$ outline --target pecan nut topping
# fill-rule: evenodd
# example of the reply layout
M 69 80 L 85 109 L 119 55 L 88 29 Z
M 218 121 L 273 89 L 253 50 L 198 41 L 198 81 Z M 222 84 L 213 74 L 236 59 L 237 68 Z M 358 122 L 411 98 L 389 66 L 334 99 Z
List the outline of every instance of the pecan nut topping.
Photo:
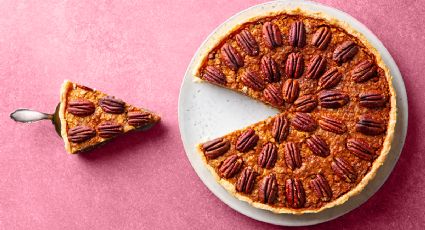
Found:
M 105 96 L 99 100 L 99 104 L 103 111 L 107 113 L 116 114 L 120 114 L 124 112 L 125 108 L 125 102 L 112 96 Z
M 289 33 L 289 41 L 292 47 L 299 47 L 301 48 L 305 46 L 306 40 L 306 31 L 304 25 L 302 21 L 297 21 L 292 23 Z
M 364 82 L 376 76 L 377 68 L 371 61 L 367 60 L 365 60 L 356 65 L 351 72 L 352 78 L 354 82 L 359 83 Z
M 312 95 L 305 95 L 300 97 L 294 102 L 294 104 L 295 110 L 299 112 L 310 112 L 314 110 L 317 106 L 317 102 L 316 98 Z
M 264 75 L 267 80 L 272 83 L 280 81 L 281 76 L 279 68 L 277 64 L 274 60 L 270 55 L 266 55 L 262 57 L 261 62 L 261 68 Z
M 270 143 L 268 143 L 264 145 L 263 148 L 258 157 L 258 165 L 263 168 L 269 169 L 273 168 L 276 162 L 277 158 L 277 148 L 274 144 Z
M 237 140 L 236 147 L 237 150 L 241 152 L 247 152 L 255 147 L 259 139 L 259 137 L 255 132 L 253 129 L 248 129 L 242 133 Z
M 374 159 L 374 155 L 375 155 L 374 151 L 370 145 L 365 141 L 362 139 L 354 138 L 350 138 L 352 139 L 348 139 L 346 144 L 347 148 L 351 153 L 360 158 L 364 160 L 370 161 Z
M 271 104 L 275 106 L 282 106 L 283 104 L 283 99 L 281 94 L 281 90 L 277 87 L 271 84 L 267 86 L 263 92 L 263 94 L 266 100 Z
M 345 41 L 336 47 L 333 54 L 333 60 L 340 64 L 344 62 L 348 61 L 354 57 L 357 53 L 359 49 L 357 45 L 352 41 Z
M 272 134 L 276 142 L 280 143 L 286 139 L 289 133 L 289 121 L 285 116 L 281 115 L 281 116 L 276 117 L 273 123 L 272 132 Z
M 324 71 L 326 67 L 326 62 L 327 64 L 326 58 L 323 57 L 319 55 L 314 55 L 316 56 L 313 56 L 307 68 L 306 78 L 312 79 L 316 79 L 320 77 Z
M 287 79 L 284 84 L 283 83 L 282 90 L 283 98 L 286 102 L 291 103 L 293 102 L 298 98 L 300 89 L 298 81 L 293 79 Z
M 317 129 L 317 124 L 313 117 L 309 114 L 305 113 L 297 112 L 291 122 L 291 125 L 298 131 L 311 132 Z
M 110 138 L 122 133 L 123 131 L 123 126 L 114 122 L 108 121 L 102 123 L 97 126 L 97 130 L 100 137 L 105 138 Z
M 317 174 L 310 182 L 310 186 L 314 191 L 319 198 L 323 201 L 326 202 L 331 200 L 332 196 L 333 195 L 332 190 L 328 182 L 325 177 L 321 174 Z
M 328 45 L 331 40 L 332 36 L 332 34 L 329 28 L 325 26 L 323 27 L 318 28 L 312 38 L 312 44 L 322 50 L 326 49 Z
M 349 95 L 338 90 L 325 90 L 320 92 L 319 91 L 318 97 L 320 106 L 326 108 L 339 108 L 343 106 L 349 102 Z
M 259 191 L 258 196 L 260 201 L 265 204 L 272 204 L 276 201 L 278 194 L 278 186 L 276 176 L 275 174 L 270 174 L 264 178 L 259 188 Z
M 151 118 L 151 114 L 147 112 L 137 111 L 133 111 L 135 112 L 128 112 L 128 124 L 135 127 L 141 126 L 145 125 L 150 122 Z
M 359 94 L 359 105 L 363 107 L 370 108 L 377 108 L 384 107 L 386 103 L 387 99 L 386 98 L 381 92 L 377 91 L 367 91 L 369 92 L 364 92 Z
M 302 55 L 299 53 L 290 53 L 287 58 L 285 68 L 286 75 L 290 78 L 298 78 L 302 75 L 304 68 L 304 61 Z
M 318 84 L 320 89 L 329 89 L 335 87 L 340 82 L 342 78 L 342 75 L 335 66 L 324 73 L 319 80 Z
M 238 68 L 242 67 L 244 64 L 244 62 L 242 58 L 239 54 L 230 44 L 227 43 L 223 45 L 223 46 L 221 49 L 221 57 L 223 58 L 224 62 L 227 66 L 228 67 L 234 71 L 238 70 Z
M 333 162 L 331 163 L 331 167 L 335 174 L 342 178 L 345 181 L 349 183 L 351 183 L 355 182 L 357 178 L 357 174 L 353 167 L 351 165 L 341 158 L 335 157 Z
M 288 205 L 289 206 L 293 208 L 300 208 L 304 207 L 306 200 L 306 196 L 301 180 L 297 179 L 290 178 L 285 181 L 285 189 L 286 201 Z
M 254 72 L 250 70 L 248 70 L 242 75 L 241 79 L 243 83 L 243 84 L 256 91 L 259 91 L 265 88 L 265 83 L 261 77 Z
M 312 135 L 311 137 L 306 140 L 306 143 L 309 148 L 313 153 L 314 154 L 321 157 L 328 157 L 326 156 L 330 155 L 330 149 L 328 145 L 324 139 L 317 135 Z
M 266 45 L 271 49 L 275 48 L 282 45 L 282 37 L 280 29 L 274 24 L 270 22 L 266 22 L 263 26 L 263 35 L 265 42 Z
M 243 164 L 243 160 L 236 155 L 232 155 L 232 156 L 227 157 L 222 163 L 219 169 L 220 175 L 221 177 L 226 178 L 230 178 L 232 177 L 239 172 Z
M 236 183 L 236 191 L 241 192 L 248 194 L 251 193 L 252 190 L 254 186 L 255 180 L 257 176 L 257 173 L 249 166 L 245 168 L 244 169 L 239 177 L 237 182 Z
M 285 162 L 288 168 L 292 169 L 290 170 L 295 170 L 296 168 L 300 168 L 302 164 L 302 161 L 300 151 L 298 147 L 295 143 L 291 142 L 287 142 L 284 147 L 284 154 Z
M 78 116 L 82 117 L 87 116 L 93 114 L 95 110 L 95 106 L 94 103 L 88 100 L 84 99 L 79 99 L 71 101 L 68 104 L 68 112 L 76 116 Z
M 77 126 L 68 130 L 68 139 L 70 142 L 77 143 L 81 143 L 90 139 L 96 136 L 96 132 L 93 128 L 86 126 Z
M 324 130 L 338 134 L 342 134 L 346 132 L 347 130 L 347 128 L 345 124 L 341 121 L 335 118 L 327 116 L 322 116 L 320 120 L 319 121 L 319 126 Z
M 235 36 L 237 42 L 249 56 L 255 56 L 259 54 L 259 48 L 258 44 L 250 32 L 246 30 L 242 30 L 240 33 Z
M 205 156 L 210 159 L 214 159 L 226 153 L 230 148 L 230 141 L 223 138 L 218 138 L 213 140 L 212 140 L 202 144 L 201 148 L 203 149 L 204 153 Z
M 369 115 L 362 115 L 357 123 L 355 127 L 357 132 L 364 133 L 362 134 L 373 136 L 379 135 L 385 133 L 386 129 L 386 124 L 380 120 L 377 119 Z
M 212 83 L 220 85 L 226 85 L 227 81 L 226 77 L 220 70 L 215 67 L 211 66 L 207 66 L 205 69 L 203 76 L 204 79 Z

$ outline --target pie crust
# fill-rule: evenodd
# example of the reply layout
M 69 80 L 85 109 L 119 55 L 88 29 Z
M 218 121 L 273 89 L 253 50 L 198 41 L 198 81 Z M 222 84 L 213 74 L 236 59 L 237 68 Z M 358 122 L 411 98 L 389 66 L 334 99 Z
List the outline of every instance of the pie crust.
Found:
M 386 83 L 381 87 L 385 88 L 386 103 L 382 109 L 373 107 L 372 115 L 381 114 L 386 126 L 382 134 L 367 135 L 354 128 L 355 124 L 346 125 L 345 142 L 352 134 L 354 138 L 360 137 L 369 140 L 369 144 L 376 150 L 368 166 L 357 156 L 351 155 L 357 159 L 349 162 L 353 168 L 360 170 L 354 183 L 345 182 L 341 176 L 335 173 L 331 175 L 325 175 L 332 182 L 330 187 L 335 194 L 335 186 L 345 187 L 344 191 L 339 191 L 337 195 L 333 194 L 330 201 L 321 201 L 306 179 L 314 175 L 304 176 L 302 182 L 306 199 L 302 207 L 292 207 L 287 200 L 285 181 L 278 179 L 278 196 L 273 204 L 263 203 L 258 199 L 261 182 L 258 178 L 274 173 L 279 175 L 286 173 L 273 171 L 274 169 L 263 169 L 257 163 L 257 157 L 261 151 L 260 143 L 245 153 L 236 149 L 235 145 L 242 132 L 253 128 L 263 144 L 267 143 L 262 140 L 263 133 L 257 133 L 260 130 L 266 132 L 279 114 L 245 128 L 230 133 L 221 138 L 231 140 L 231 148 L 221 155 L 211 158 L 206 157 L 205 144 L 198 144 L 197 149 L 205 164 L 220 184 L 230 193 L 237 198 L 249 203 L 254 207 L 271 211 L 277 213 L 289 213 L 293 214 L 316 213 L 344 203 L 351 197 L 361 192 L 374 177 L 378 169 L 384 162 L 390 150 L 395 128 L 397 112 L 395 93 L 390 72 L 379 53 L 362 34 L 355 30 L 347 23 L 334 18 L 322 12 L 313 12 L 299 9 L 278 11 L 249 19 L 211 42 L 212 46 L 202 50 L 201 57 L 195 65 L 194 75 L 199 79 L 233 90 L 265 103 L 270 104 L 261 93 L 255 92 L 241 82 L 242 72 L 256 64 L 249 61 L 235 70 L 231 70 L 219 53 L 222 46 L 229 42 L 245 60 L 248 55 L 235 41 L 235 35 L 246 29 L 250 32 L 255 25 L 262 24 L 268 21 L 280 20 L 297 21 L 312 21 L 334 29 L 338 34 L 342 33 L 355 42 L 355 45 L 360 46 L 365 55 L 372 58 L 373 64 L 377 66 L 380 79 L 376 81 L 374 77 L 358 84 L 364 84 L 366 91 L 373 88 L 377 81 Z M 298 131 L 292 125 L 292 120 L 296 113 L 292 102 L 289 103 L 285 101 L 283 106 L 270 105 L 281 111 L 284 116 L 291 116 L 290 132 L 304 133 L 304 139 L 297 144 L 302 145 L 303 166 L 294 169 L 289 177 L 296 176 L 295 170 L 305 170 L 305 156 L 313 155 L 311 150 L 304 151 L 307 147 L 305 142 L 316 132 L 324 133 L 322 126 L 318 125 L 316 131 Z M 235 190 L 235 184 L 240 177 L 244 168 L 248 166 L 259 172 L 256 178 L 254 187 L 251 192 L 246 193 Z M 232 155 L 236 155 L 244 161 L 243 166 L 232 177 L 225 179 L 220 169 L 226 159 Z M 215 65 L 226 77 L 226 84 L 221 84 L 205 78 L 205 68 L 209 65 Z M 278 143 L 273 139 L 268 139 L 278 146 L 278 158 L 275 164 L 288 171 L 283 158 L 282 143 Z M 283 35 L 281 49 L 285 49 L 291 46 L 287 41 L 289 36 L 287 31 L 291 25 L 278 25 Z M 259 58 L 274 49 L 264 48 L 264 43 L 259 40 L 265 38 L 255 34 L 255 39 L 260 48 L 260 53 L 257 58 L 257 65 Z M 333 142 L 329 144 L 340 147 L 336 153 L 347 157 L 349 153 L 345 143 L 335 144 Z M 281 80 L 276 83 L 267 82 L 262 71 L 256 66 L 257 73 L 262 73 L 265 84 L 277 84 L 281 87 L 288 78 L 281 72 Z M 307 24 L 306 29 L 307 39 L 305 47 L 312 47 L 311 38 L 314 32 Z M 349 92 L 351 100 L 347 103 L 354 108 L 358 108 L 359 99 L 352 97 L 353 93 L 361 93 L 361 91 Z M 353 63 L 349 68 L 345 63 L 350 63 L 351 59 L 339 65 L 331 60 L 329 66 L 338 68 L 344 65 L 343 70 L 355 68 Z M 321 111 L 328 111 L 334 108 L 323 108 L 320 104 L 315 110 L 314 118 L 318 120 L 317 114 L 321 115 Z M 327 49 L 336 47 L 342 42 L 333 37 Z M 352 81 L 351 72 L 343 72 L 343 78 L 341 82 Z M 330 158 L 329 165 L 337 156 L 331 151 L 336 148 L 331 148 L 330 156 L 325 157 L 313 156 L 322 159 Z M 313 56 L 304 52 L 302 48 L 292 48 L 292 52 L 299 52 L 305 56 Z M 286 57 L 281 59 L 278 64 L 280 69 L 284 69 Z M 305 78 L 308 62 L 304 63 L 304 73 L 298 79 Z M 360 58 L 353 57 L 353 62 L 360 63 Z M 377 143 L 370 143 L 373 138 L 377 138 Z M 358 116 L 348 122 L 358 121 Z M 321 167 L 316 174 L 322 174 Z M 328 167 L 326 173 L 332 172 Z M 334 40 L 338 41 L 338 44 L 333 44 Z M 330 89 L 339 88 L 334 85 Z M 233 58 L 233 65 L 237 62 Z M 326 56 L 327 60 L 333 57 Z M 325 140 L 329 142 L 328 135 Z M 302 95 L 302 89 L 298 94 Z

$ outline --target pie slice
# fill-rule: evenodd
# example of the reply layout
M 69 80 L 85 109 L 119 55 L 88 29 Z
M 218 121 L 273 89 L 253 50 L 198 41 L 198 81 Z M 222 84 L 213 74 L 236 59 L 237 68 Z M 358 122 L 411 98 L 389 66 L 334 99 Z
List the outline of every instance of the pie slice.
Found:
M 257 207 L 279 213 L 292 213 L 296 214 L 317 212 L 343 203 L 362 190 L 374 176 L 378 168 L 383 164 L 391 146 L 396 119 L 396 101 L 390 73 L 378 53 L 363 36 L 348 25 L 322 13 L 311 13 L 298 9 L 284 12 L 275 12 L 246 21 L 214 41 L 211 48 L 203 52 L 194 76 L 205 81 L 246 95 L 276 108 L 280 111 L 277 115 L 245 128 L 199 145 L 198 149 L 206 165 L 221 185 L 236 197 Z
M 89 150 L 114 138 L 117 136 L 131 131 L 148 129 L 161 120 L 159 116 L 145 109 L 136 107 L 126 103 L 120 99 L 114 97 L 97 90 L 65 80 L 61 88 L 61 93 L 58 113 L 61 127 L 60 132 L 65 144 L 66 151 L 70 153 L 77 153 Z

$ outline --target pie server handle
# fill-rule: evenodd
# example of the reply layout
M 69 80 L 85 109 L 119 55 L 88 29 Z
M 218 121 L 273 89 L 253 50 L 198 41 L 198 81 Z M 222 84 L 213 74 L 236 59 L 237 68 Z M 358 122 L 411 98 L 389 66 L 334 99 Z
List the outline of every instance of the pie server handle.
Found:
M 42 120 L 51 120 L 54 126 L 55 126 L 56 131 L 60 136 L 60 122 L 58 114 L 59 104 L 57 106 L 54 114 L 50 114 L 24 108 L 15 110 L 15 111 L 10 114 L 10 118 L 15 121 L 17 122 L 26 123 L 30 123 Z

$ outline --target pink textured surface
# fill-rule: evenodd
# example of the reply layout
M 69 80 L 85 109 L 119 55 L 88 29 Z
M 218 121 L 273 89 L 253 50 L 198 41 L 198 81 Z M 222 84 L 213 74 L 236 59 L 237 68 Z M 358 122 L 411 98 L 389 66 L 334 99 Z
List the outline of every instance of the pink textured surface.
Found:
M 274 226 L 255 221 L 234 211 L 216 198 L 202 183 L 189 164 L 180 141 L 177 119 L 177 102 L 180 83 L 190 59 L 200 44 L 211 31 L 230 16 L 260 1 L 144 1 L 80 0 L 58 1 L 51 0 L 35 1 L 1 0 L 0 16 L 0 131 L 0 229 L 189 229 L 230 228 L 251 229 Z M 409 129 L 404 150 L 394 171 L 380 191 L 361 207 L 336 220 L 313 227 L 319 229 L 346 227 L 372 229 L 414 229 L 425 228 L 425 180 L 425 144 L 422 133 L 425 128 L 424 105 L 425 28 L 425 1 L 388 1 L 384 0 L 354 1 L 327 0 L 322 2 L 347 12 L 361 21 L 377 35 L 392 54 L 404 77 L 409 98 Z M 65 78 L 98 88 L 136 105 L 146 106 L 162 115 L 162 124 L 145 133 L 135 133 L 109 144 L 85 156 L 66 155 L 61 141 L 48 121 L 28 125 L 15 123 L 8 118 L 10 112 L 19 107 L 26 107 L 48 112 L 54 109 L 58 100 L 59 87 Z

